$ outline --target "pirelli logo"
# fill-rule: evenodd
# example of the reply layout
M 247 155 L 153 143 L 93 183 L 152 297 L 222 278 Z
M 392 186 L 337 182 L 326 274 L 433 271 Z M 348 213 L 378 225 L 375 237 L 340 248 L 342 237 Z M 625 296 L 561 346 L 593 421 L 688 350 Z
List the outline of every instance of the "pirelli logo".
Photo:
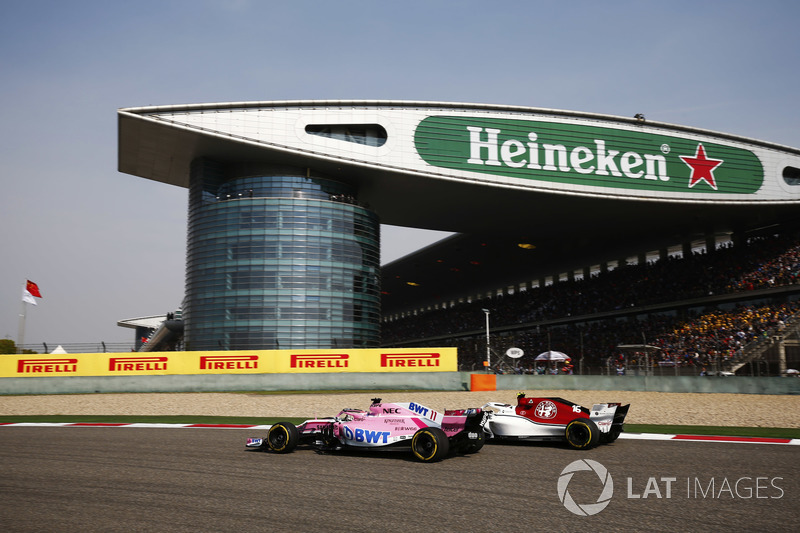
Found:
M 349 354 L 291 354 L 290 359 L 290 368 L 297 368 L 318 369 L 323 368 L 348 368 L 349 364 Z
M 381 353 L 381 368 L 409 368 L 432 367 L 440 367 L 440 353 Z
M 253 370 L 258 369 L 259 355 L 234 355 L 230 356 L 218 355 L 212 356 L 200 356 L 200 370 Z
M 19 359 L 17 366 L 17 373 L 22 374 L 49 374 L 72 373 L 77 373 L 78 359 L 72 358 L 63 358 L 61 359 Z
M 109 359 L 109 372 L 115 372 L 138 371 L 166 371 L 168 358 L 161 356 L 153 356 L 151 357 L 113 357 Z

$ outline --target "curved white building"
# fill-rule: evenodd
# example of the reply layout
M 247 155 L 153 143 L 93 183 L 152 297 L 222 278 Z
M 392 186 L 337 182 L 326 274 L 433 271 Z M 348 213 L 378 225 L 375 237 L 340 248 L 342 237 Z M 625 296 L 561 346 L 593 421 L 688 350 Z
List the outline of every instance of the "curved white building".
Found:
M 525 242 L 550 253 L 521 266 L 532 276 L 583 256 L 587 262 L 634 242 L 651 245 L 722 232 L 741 233 L 765 226 L 795 223 L 800 194 L 800 150 L 726 134 L 632 118 L 521 107 L 420 102 L 356 101 L 291 101 L 231 103 L 119 109 L 119 171 L 187 188 L 190 193 L 186 302 L 183 312 L 187 349 L 371 347 L 379 344 L 381 304 L 378 249 L 379 223 L 504 237 L 510 242 Z M 516 263 L 505 275 L 516 277 Z

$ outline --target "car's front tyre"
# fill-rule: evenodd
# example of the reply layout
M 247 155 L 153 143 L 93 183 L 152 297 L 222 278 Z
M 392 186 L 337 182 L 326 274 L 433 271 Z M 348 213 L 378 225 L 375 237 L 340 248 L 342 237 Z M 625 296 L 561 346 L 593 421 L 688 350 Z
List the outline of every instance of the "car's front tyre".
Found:
M 268 432 L 266 442 L 268 449 L 276 453 L 288 453 L 294 450 L 298 444 L 299 440 L 299 432 L 294 424 L 287 422 L 279 422 L 272 425 Z

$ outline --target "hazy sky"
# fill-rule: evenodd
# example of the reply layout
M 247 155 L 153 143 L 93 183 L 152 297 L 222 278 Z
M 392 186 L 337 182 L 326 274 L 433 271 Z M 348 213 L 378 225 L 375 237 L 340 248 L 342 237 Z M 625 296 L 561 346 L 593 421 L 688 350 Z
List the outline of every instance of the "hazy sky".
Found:
M 0 338 L 17 339 L 22 287 L 26 278 L 37 282 L 44 298 L 27 309 L 25 343 L 133 342 L 133 331 L 116 326 L 116 320 L 175 311 L 183 299 L 187 191 L 117 172 L 117 109 L 133 106 L 297 99 L 391 99 L 504 104 L 575 110 L 626 116 L 643 113 L 648 119 L 701 127 L 800 147 L 800 40 L 797 36 L 800 6 L 797 1 L 560 1 L 389 1 L 124 0 L 0 0 L 2 18 L 0 36 L 0 160 L 2 164 L 0 294 Z M 384 227 L 382 251 L 384 264 L 445 235 Z

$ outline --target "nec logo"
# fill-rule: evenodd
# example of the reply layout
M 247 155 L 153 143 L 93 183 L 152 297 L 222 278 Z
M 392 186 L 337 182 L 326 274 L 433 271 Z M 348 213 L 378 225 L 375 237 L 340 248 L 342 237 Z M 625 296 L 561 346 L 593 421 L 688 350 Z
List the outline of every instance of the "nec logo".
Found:
M 349 354 L 292 354 L 290 360 L 290 368 L 347 368 L 349 365 Z
M 200 370 L 232 370 L 257 369 L 259 356 L 255 355 L 244 355 L 240 356 L 200 356 Z
M 381 354 L 381 367 L 398 368 L 440 367 L 440 353 L 404 353 L 402 354 Z
M 118 357 L 109 359 L 109 371 L 113 372 L 118 371 L 143 371 L 166 370 L 168 357 L 153 357 Z
M 72 373 L 77 372 L 77 367 L 78 359 L 70 358 L 64 358 L 62 359 L 22 359 L 18 361 L 17 369 L 17 373 L 40 373 L 44 374 L 57 373 Z

